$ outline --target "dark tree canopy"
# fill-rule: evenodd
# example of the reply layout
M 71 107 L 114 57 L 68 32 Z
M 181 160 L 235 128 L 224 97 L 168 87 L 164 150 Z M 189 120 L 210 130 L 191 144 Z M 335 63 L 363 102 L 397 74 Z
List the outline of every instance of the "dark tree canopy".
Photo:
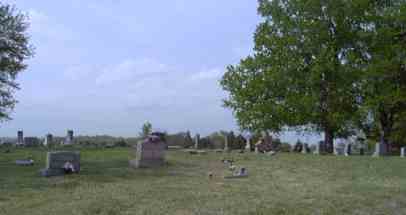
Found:
M 10 119 L 10 114 L 14 107 L 17 101 L 14 97 L 14 92 L 19 89 L 19 85 L 16 81 L 17 75 L 27 68 L 25 61 L 33 55 L 33 49 L 29 42 L 29 37 L 27 33 L 27 29 L 29 25 L 27 16 L 16 10 L 14 6 L 12 6 L 0 3 L 0 120 L 5 120 Z

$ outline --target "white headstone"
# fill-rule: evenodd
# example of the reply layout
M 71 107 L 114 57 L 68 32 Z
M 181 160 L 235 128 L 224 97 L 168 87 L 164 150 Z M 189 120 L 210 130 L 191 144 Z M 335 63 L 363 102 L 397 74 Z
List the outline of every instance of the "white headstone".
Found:
M 385 145 L 380 143 L 376 143 L 375 147 L 375 151 L 373 155 L 374 156 L 379 157 L 377 156 L 381 156 L 386 154 L 386 147 Z
M 307 144 L 304 143 L 302 148 L 302 152 L 303 154 L 307 154 Z
M 248 137 L 246 139 L 246 144 L 245 149 L 247 150 L 251 150 L 251 139 L 252 138 Z
M 402 147 L 401 150 L 401 156 L 402 158 L 406 157 L 406 147 Z
M 314 151 L 313 150 L 313 154 L 318 155 L 320 154 L 321 143 L 319 141 L 316 145 L 316 147 Z
M 195 139 L 195 143 L 194 148 L 197 149 L 199 148 L 200 136 L 199 134 L 196 134 Z
M 347 143 L 349 142 L 345 143 L 344 151 L 344 155 L 346 156 L 350 156 L 351 154 L 351 143 Z

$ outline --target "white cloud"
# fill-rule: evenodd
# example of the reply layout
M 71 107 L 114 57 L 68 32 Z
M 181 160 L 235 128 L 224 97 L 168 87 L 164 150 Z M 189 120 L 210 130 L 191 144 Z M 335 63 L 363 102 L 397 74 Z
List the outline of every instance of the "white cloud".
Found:
M 219 68 L 215 68 L 213 69 L 205 70 L 192 75 L 191 78 L 191 80 L 195 81 L 211 79 L 216 79 L 218 80 L 224 74 L 224 70 Z
M 167 66 L 152 59 L 148 58 L 143 58 L 138 60 L 130 59 L 125 60 L 118 64 L 114 65 L 102 70 L 100 75 L 96 79 L 96 85 L 102 85 L 115 84 L 119 82 L 121 83 L 127 83 L 138 84 L 150 76 L 155 76 L 156 74 L 169 72 Z
M 28 15 L 30 19 L 30 30 L 35 39 L 41 37 L 41 39 L 56 41 L 72 41 L 78 38 L 75 32 L 70 29 L 62 24 L 57 23 L 54 17 L 52 19 L 44 13 L 38 10 L 34 9 L 28 9 Z

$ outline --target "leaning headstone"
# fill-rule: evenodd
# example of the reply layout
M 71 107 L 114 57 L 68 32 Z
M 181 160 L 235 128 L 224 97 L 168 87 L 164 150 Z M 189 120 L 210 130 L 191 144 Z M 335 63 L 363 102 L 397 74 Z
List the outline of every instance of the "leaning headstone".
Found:
M 165 153 L 166 143 L 163 139 L 158 136 L 154 135 L 149 135 L 144 141 L 140 141 L 137 145 L 135 155 L 136 153 L 136 156 L 134 160 L 130 160 L 130 166 L 136 168 L 144 168 L 157 167 L 161 166 L 165 164 Z
M 65 174 L 64 167 L 67 163 L 68 163 L 72 164 L 73 168 L 73 172 L 78 173 L 80 172 L 80 152 L 62 151 L 59 151 L 55 152 L 47 152 L 46 168 L 41 170 L 40 172 L 42 176 L 48 177 L 53 176 L 60 176 Z
M 402 158 L 406 157 L 406 147 L 402 147 L 401 150 L 401 156 Z

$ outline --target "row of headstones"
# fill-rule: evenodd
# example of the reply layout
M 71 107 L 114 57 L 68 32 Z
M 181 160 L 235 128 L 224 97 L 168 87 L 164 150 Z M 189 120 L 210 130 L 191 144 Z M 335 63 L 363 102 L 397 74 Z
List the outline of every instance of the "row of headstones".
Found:
M 24 138 L 24 135 L 22 130 L 19 130 L 17 133 L 17 145 L 33 145 L 40 141 L 37 139 L 39 138 L 29 137 Z M 73 144 L 74 139 L 74 135 L 73 130 L 68 130 L 67 133 L 67 135 L 63 143 L 63 144 L 68 145 Z M 45 145 L 47 145 L 53 143 L 53 135 L 51 134 L 47 134 L 43 143 Z
M 350 144 L 345 144 L 343 150 L 338 148 L 334 147 L 334 153 L 335 155 L 339 155 L 350 156 L 352 153 L 352 145 Z M 380 143 L 376 143 L 375 147 L 375 151 L 373 155 L 374 156 L 381 156 L 386 154 L 386 149 L 384 145 Z M 323 150 L 323 144 L 319 142 L 316 146 L 315 151 L 314 149 L 313 154 L 320 154 Z M 402 147 L 401 150 L 400 154 L 401 158 L 406 157 L 406 147 Z M 304 147 L 302 147 L 302 153 L 307 155 L 308 151 L 308 144 L 304 144 Z M 360 155 L 365 155 L 365 148 L 361 147 L 359 151 Z
M 224 135 L 224 149 L 225 151 L 229 151 L 230 150 L 229 137 L 226 135 Z M 199 149 L 200 145 L 200 135 L 198 134 L 196 134 L 194 142 L 194 149 Z M 245 138 L 246 144 L 245 148 L 248 149 L 250 149 L 250 138 Z

